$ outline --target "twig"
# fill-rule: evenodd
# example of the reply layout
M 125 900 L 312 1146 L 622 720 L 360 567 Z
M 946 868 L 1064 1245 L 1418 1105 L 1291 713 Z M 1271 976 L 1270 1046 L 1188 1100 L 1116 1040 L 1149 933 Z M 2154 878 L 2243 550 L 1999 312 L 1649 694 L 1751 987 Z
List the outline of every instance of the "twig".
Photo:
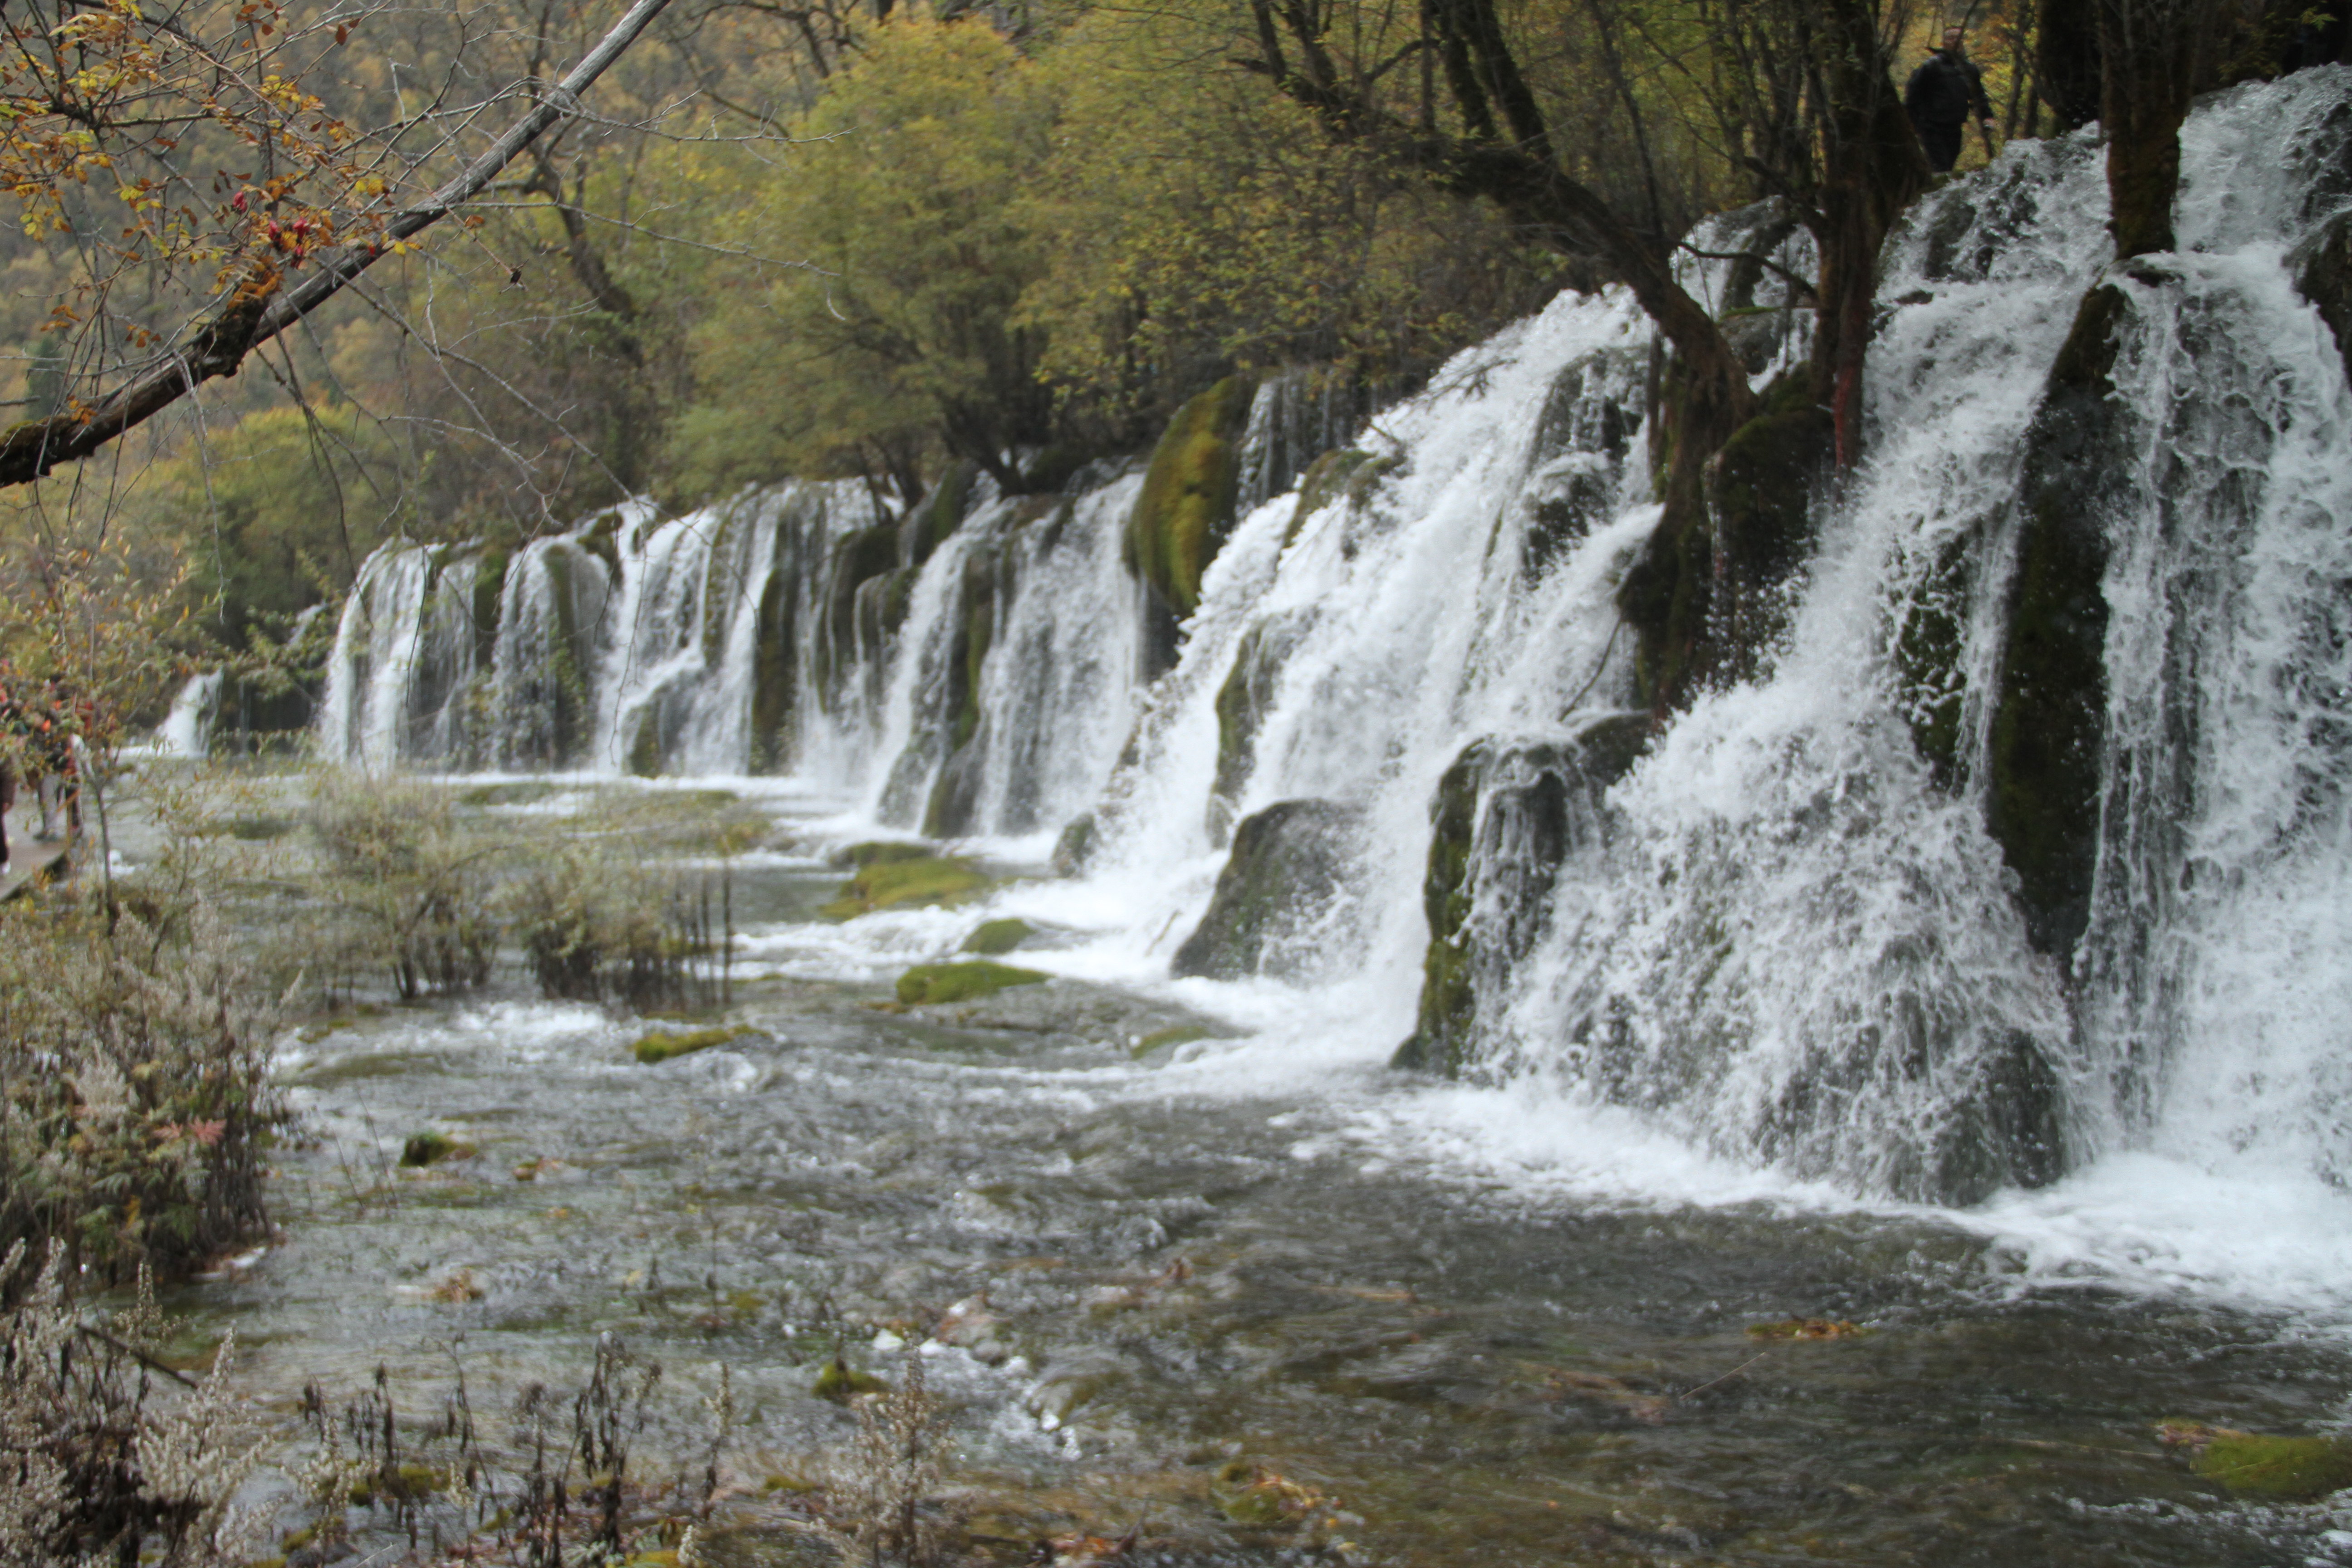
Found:
M 128 1355 L 147 1368 L 169 1377 L 190 1390 L 198 1390 L 200 1385 L 179 1372 L 169 1367 L 92 1325 L 79 1325 L 78 1331 L 80 1334 L 96 1340 L 122 1353 Z
M 1771 1351 L 1766 1350 L 1730 1372 L 1675 1396 L 1675 1402 L 1679 1403 L 1740 1374 L 1770 1354 Z

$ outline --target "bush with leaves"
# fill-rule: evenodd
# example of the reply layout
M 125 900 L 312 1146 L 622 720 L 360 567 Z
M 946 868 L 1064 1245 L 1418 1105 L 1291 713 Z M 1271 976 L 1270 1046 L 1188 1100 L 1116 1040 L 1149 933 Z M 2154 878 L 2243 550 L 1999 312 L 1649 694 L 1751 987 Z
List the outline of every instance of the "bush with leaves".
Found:
M 257 1001 L 255 982 L 211 911 L 198 905 L 177 936 L 165 936 L 127 913 L 110 925 L 98 910 L 65 904 L 0 912 L 0 1245 L 55 1246 L 68 1263 L 101 1279 L 125 1279 L 142 1263 L 168 1275 L 185 1271 L 264 1228 L 261 1151 L 291 1117 L 267 1068 L 274 1009 Z
M 326 775 L 314 787 L 310 823 L 320 851 L 319 889 L 347 921 L 342 955 L 354 968 L 383 963 L 402 999 L 460 991 L 482 984 L 491 973 L 499 942 L 494 868 L 502 847 L 486 836 L 467 832 L 455 818 L 446 792 L 407 781 Z

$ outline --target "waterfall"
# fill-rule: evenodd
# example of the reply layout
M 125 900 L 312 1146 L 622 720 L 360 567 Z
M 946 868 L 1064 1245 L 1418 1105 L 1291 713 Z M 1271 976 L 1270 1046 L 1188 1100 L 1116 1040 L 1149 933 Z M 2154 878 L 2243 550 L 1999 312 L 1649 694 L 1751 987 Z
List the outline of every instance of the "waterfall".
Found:
M 1141 478 L 1098 474 L 1066 496 L 1014 497 L 961 469 L 917 506 L 884 510 L 858 486 L 788 483 L 677 519 L 635 504 L 511 553 L 390 545 L 370 560 L 345 609 L 320 728 L 329 754 L 661 773 L 784 772 L 887 826 L 948 838 L 1027 838 L 1090 822 L 1084 901 L 1119 952 L 1204 975 L 1287 982 L 1368 1043 L 1535 1102 L 1610 1107 L 1726 1160 L 1879 1195 L 1968 1202 L 2134 1149 L 2352 1177 L 2351 1085 L 2333 1022 L 2352 1011 L 2352 832 L 2347 808 L 2352 414 L 2340 350 L 2282 258 L 2352 200 L 2343 153 L 2352 72 L 2331 67 L 2200 102 L 2185 132 L 2179 254 L 2108 266 L 2101 148 L 2089 133 L 2027 142 L 1923 197 L 1888 243 L 1864 389 L 1868 461 L 1811 500 L 1803 568 L 1752 603 L 1749 657 L 1668 718 L 1636 710 L 1641 652 L 1619 601 L 1663 514 L 1652 489 L 1656 334 L 1624 290 L 1567 297 L 1465 353 L 1379 419 L 1303 375 L 1261 385 L 1234 456 L 1239 510 L 1165 673 L 1146 682 L 1148 608 L 1121 544 Z M 2116 357 L 2099 408 L 2104 683 L 2087 913 L 2062 952 L 2033 927 L 1997 816 L 1996 738 L 2052 374 L 2088 291 L 2112 288 Z M 1769 203 L 1705 225 L 1694 248 L 1752 260 L 1685 259 L 1685 284 L 1718 312 L 1761 397 L 1805 364 L 1810 320 L 1786 279 L 1811 268 L 1810 240 Z M 1291 835 L 1320 879 L 1218 956 L 1203 920 L 1235 847 Z M 456 613 L 496 601 L 495 636 Z
M 223 672 L 212 669 L 193 674 L 175 696 L 166 717 L 157 732 L 157 742 L 165 755 L 199 760 L 208 755 L 211 729 L 217 716 L 223 683 Z

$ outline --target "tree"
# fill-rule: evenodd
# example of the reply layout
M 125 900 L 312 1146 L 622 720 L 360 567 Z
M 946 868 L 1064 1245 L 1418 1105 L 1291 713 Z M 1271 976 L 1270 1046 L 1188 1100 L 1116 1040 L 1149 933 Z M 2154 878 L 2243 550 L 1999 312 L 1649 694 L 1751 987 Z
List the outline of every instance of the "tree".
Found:
M 1015 306 L 1042 269 L 1041 249 L 1015 206 L 1049 153 L 1053 102 L 1036 66 L 986 24 L 902 17 L 877 30 L 856 63 L 835 73 L 815 107 L 791 125 L 795 151 L 778 171 L 750 180 L 729 240 L 746 252 L 805 258 L 801 266 L 759 268 L 756 282 L 731 291 L 701 331 L 705 377 L 726 393 L 688 418 L 683 434 L 693 461 L 712 479 L 764 467 L 817 475 L 866 472 L 886 479 L 908 501 L 922 492 L 925 449 L 935 435 L 947 452 L 980 465 L 1010 491 L 1024 486 L 1014 449 L 1043 447 L 1054 437 L 1054 396 L 1038 374 L 1045 334 L 1014 320 Z
M 478 195 L 544 132 L 579 110 L 581 95 L 635 41 L 668 0 L 639 0 L 559 83 L 521 87 L 532 106 L 461 170 L 421 199 L 398 205 L 384 173 L 398 138 L 364 155 L 352 131 L 276 66 L 288 63 L 282 13 L 271 0 L 194 11 L 194 26 L 152 26 L 129 0 L 82 10 L 58 0 L 64 18 L 8 21 L 0 173 L 10 176 L 26 226 L 74 237 L 92 261 L 79 288 L 99 329 L 93 349 L 110 346 L 117 324 L 105 304 L 132 270 L 210 268 L 208 309 L 173 328 L 121 327 L 122 346 L 143 360 L 95 396 L 0 431 L 0 486 L 24 484 L 98 450 L 215 378 L 234 375 L 256 348 L 307 317 L 378 262 Z M 183 156 L 184 140 L 201 133 L 226 140 L 255 169 L 215 172 L 208 203 Z M 80 198 L 93 175 L 119 182 L 113 194 L 129 216 L 119 238 L 91 239 L 100 225 Z M 84 314 L 68 309 L 63 325 L 79 325 Z

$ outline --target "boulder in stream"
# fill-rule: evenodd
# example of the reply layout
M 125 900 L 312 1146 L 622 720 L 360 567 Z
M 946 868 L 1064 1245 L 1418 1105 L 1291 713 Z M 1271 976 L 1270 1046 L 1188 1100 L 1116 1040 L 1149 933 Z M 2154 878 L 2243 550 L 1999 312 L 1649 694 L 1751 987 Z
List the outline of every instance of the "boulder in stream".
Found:
M 1201 923 L 1174 953 L 1172 974 L 1234 980 L 1250 975 L 1297 976 L 1309 970 L 1308 940 L 1344 893 L 1360 812 L 1334 802 L 1308 799 L 1280 802 L 1240 821 L 1234 831 L 1229 858 Z

